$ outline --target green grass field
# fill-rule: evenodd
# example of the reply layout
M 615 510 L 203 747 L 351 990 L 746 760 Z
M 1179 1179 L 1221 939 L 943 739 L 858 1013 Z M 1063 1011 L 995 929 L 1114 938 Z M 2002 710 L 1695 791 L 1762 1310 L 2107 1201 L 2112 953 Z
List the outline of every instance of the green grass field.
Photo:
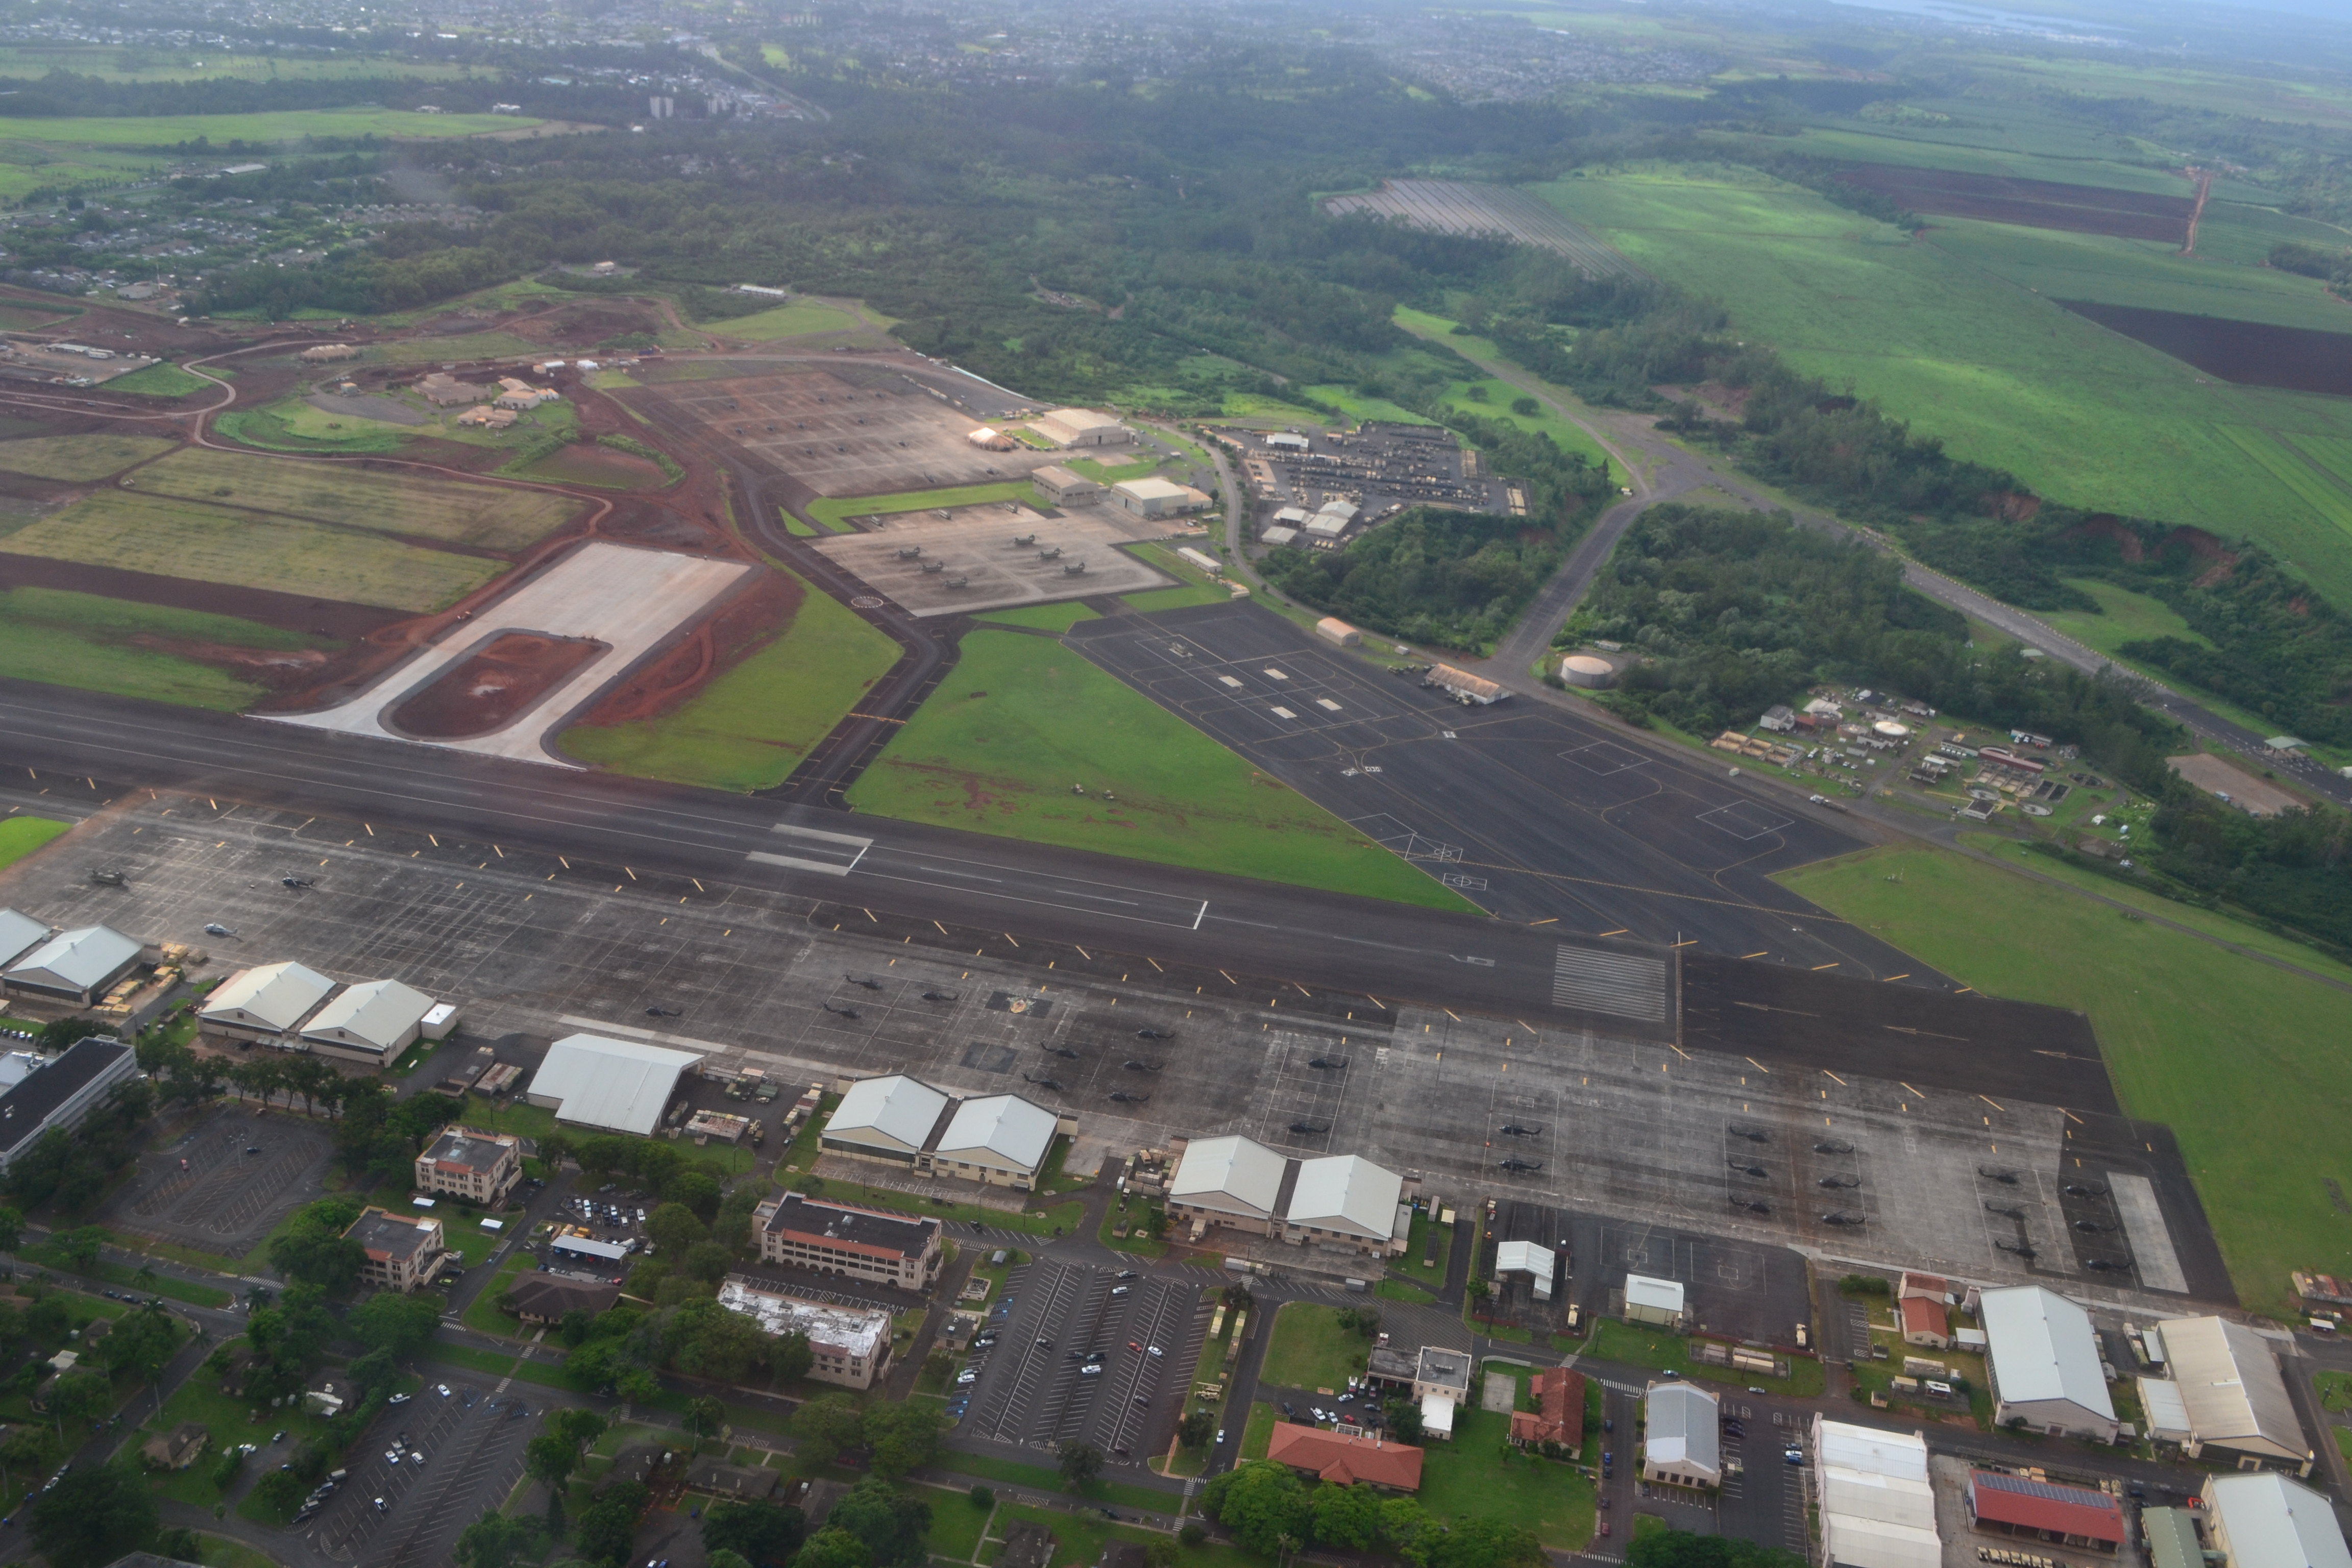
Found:
M 2352 437 L 2352 403 L 2200 380 L 2189 366 L 2070 314 L 2036 287 L 2092 289 L 2118 300 L 2226 315 L 2239 308 L 2273 320 L 2320 308 L 2316 283 L 2242 267 L 2179 260 L 2121 243 L 1939 217 L 1921 240 L 1748 170 L 1721 165 L 1642 165 L 1532 188 L 1663 278 L 1727 304 L 1738 328 L 1780 348 L 1793 364 L 1873 398 L 1958 455 L 2009 468 L 2040 492 L 2063 500 L 2255 537 L 2293 563 L 2338 603 L 2352 604 L 2352 552 L 2338 524 L 2226 434 L 2237 426 L 2289 437 Z
M 164 363 L 152 365 L 106 382 L 105 388 L 108 392 L 127 393 L 166 398 L 179 398 L 211 389 L 214 384 L 174 364 Z
M 149 466 L 135 478 L 140 491 L 292 516 L 386 533 L 421 536 L 491 549 L 520 549 L 557 529 L 577 513 L 583 503 L 548 491 L 457 480 L 410 473 L 380 473 L 352 466 L 304 462 L 190 447 Z
M 1013 500 L 1041 508 L 1045 504 L 1025 479 L 877 496 L 824 498 L 812 502 L 807 509 L 812 521 L 834 532 L 848 531 L 849 518 L 982 504 L 992 501 Z
M 165 148 L 207 137 L 215 146 L 235 139 L 253 142 L 284 142 L 310 137 L 447 139 L 521 129 L 541 122 L 527 117 L 478 114 L 425 114 L 376 108 L 356 108 L 233 114 L 58 118 L 0 117 L 0 140 L 111 147 Z
M 1433 1513 L 1445 1518 L 1487 1517 L 1532 1531 L 1547 1548 L 1559 1552 L 1580 1552 L 1591 1538 L 1597 1509 L 1595 1486 L 1572 1465 L 1519 1454 L 1507 1446 L 1508 1415 L 1464 1406 L 1457 1409 L 1453 1441 L 1425 1444 L 1421 1503 Z
M 107 435 L 37 437 L 0 443 L 0 469 L 40 479 L 69 482 L 84 482 L 103 479 L 170 449 L 174 443 L 163 437 Z
M 406 610 L 425 611 L 441 608 L 484 584 L 504 568 L 496 561 L 429 550 L 298 520 L 263 517 L 186 500 L 103 489 L 0 541 L 0 551 Z
M 797 299 L 786 304 L 749 315 L 709 323 L 706 330 L 720 337 L 762 342 L 811 334 L 846 331 L 859 325 L 854 317 L 833 306 Z
M 1346 1389 L 1349 1378 L 1361 1370 L 1369 1342 L 1360 1334 L 1338 1323 L 1339 1309 L 1301 1300 L 1284 1303 L 1276 1312 L 1260 1374 L 1263 1383 L 1273 1386 L 1336 1393 Z
M 28 857 L 70 829 L 71 824 L 35 816 L 12 816 L 0 820 L 0 869 Z
M 2115 658 L 2121 645 L 2131 640 L 2172 637 L 2210 647 L 2210 642 L 2162 601 L 2095 579 L 2070 579 L 2068 583 L 2092 597 L 2101 606 L 2097 613 L 2084 611 L 2036 612 L 2040 619 L 2097 651 Z
M 982 613 L 974 618 L 985 622 L 1065 633 L 1078 623 L 1098 617 L 1097 613 L 1075 601 L 1055 604 L 1024 605 Z
M 111 81 L 151 82 L 226 79 L 339 79 L 387 78 L 425 80 L 498 79 L 494 75 L 461 66 L 418 62 L 388 56 L 309 58 L 289 55 L 241 55 L 224 49 L 158 49 L 136 46 L 44 47 L 36 45 L 0 47 L 0 76 L 37 77 L 58 68 Z
M 1468 907 L 1449 890 L 1069 650 L 1038 637 L 982 629 L 964 638 L 961 662 L 848 793 L 856 810 L 1013 837 L 1449 909 Z
M 743 792 L 779 784 L 811 748 L 835 726 L 900 656 L 897 643 L 833 598 L 804 584 L 805 596 L 782 635 L 713 681 L 676 711 L 657 718 L 609 726 L 575 725 L 562 734 L 563 751 L 579 760 L 637 776 Z
M 1872 851 L 1784 875 L 1790 888 L 1987 994 L 2081 1009 L 2088 1015 L 2126 1113 L 2173 1128 L 2242 1299 L 2252 1310 L 2287 1312 L 2290 1268 L 2352 1269 L 2352 1244 L 2329 1194 L 2329 1183 L 2352 1183 L 2352 1157 L 2336 1133 L 2352 1110 L 2352 1068 L 2337 1047 L 2346 1005 L 2343 993 L 2082 898 L 1949 853 L 1924 849 Z
M 1433 424 L 1433 420 L 1383 398 L 1364 395 L 1346 387 L 1326 384 L 1304 387 L 1302 392 L 1318 403 L 1339 409 L 1351 420 L 1360 423 L 1366 420 L 1387 421 L 1420 425 Z
M 300 453 L 386 454 L 399 451 L 424 434 L 440 434 L 433 426 L 412 426 L 346 415 L 331 415 L 292 396 L 264 406 L 231 410 L 215 416 L 215 434 L 262 450 Z
M 172 651 L 174 643 L 265 651 L 334 647 L 331 642 L 279 630 L 242 619 L 28 585 L 0 593 L 0 667 L 20 679 L 232 711 L 250 704 L 265 689 L 215 666 Z

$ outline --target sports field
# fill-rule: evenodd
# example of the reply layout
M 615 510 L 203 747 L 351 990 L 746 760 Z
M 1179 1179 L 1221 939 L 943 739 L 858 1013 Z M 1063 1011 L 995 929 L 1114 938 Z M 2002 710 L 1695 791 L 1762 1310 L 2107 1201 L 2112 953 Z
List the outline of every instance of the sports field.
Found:
M 1727 305 L 1737 328 L 1780 349 L 1798 366 L 1872 398 L 1958 455 L 2011 468 L 2039 492 L 2059 500 L 2255 537 L 2294 564 L 2338 603 L 2352 604 L 2352 540 L 2331 515 L 2230 438 L 2231 427 L 2248 427 L 2295 440 L 2352 438 L 2352 406 L 2344 400 L 2211 382 L 2179 362 L 2063 310 L 2050 297 L 2062 288 L 2110 300 L 2312 325 L 2307 313 L 2331 310 L 2315 281 L 2249 268 L 2182 261 L 2131 242 L 1942 218 L 1919 240 L 1750 170 L 1721 165 L 1640 164 L 1545 185 L 1541 192 L 1662 277 Z
M 780 784 L 813 746 L 832 730 L 899 657 L 898 645 L 834 599 L 804 585 L 802 601 L 782 635 L 716 679 L 674 712 L 654 719 L 613 725 L 576 725 L 562 732 L 559 744 L 572 757 L 623 773 L 744 793 Z
M 108 435 L 40 437 L 0 442 L 0 469 L 39 479 L 72 482 L 97 480 L 170 449 L 175 443 L 163 437 Z
M 191 501 L 103 489 L 0 541 L 0 551 L 114 567 L 163 576 L 267 589 L 356 604 L 416 611 L 438 610 L 505 570 L 502 562 L 411 546 L 363 532 L 289 518 L 267 517 Z
M 139 491 L 396 534 L 414 535 L 492 549 L 519 549 L 548 534 L 575 515 L 583 503 L 557 493 L 516 487 L 469 483 L 424 474 L 377 472 L 352 466 L 299 461 L 189 447 L 145 468 L 135 479 Z
M 1142 859 L 1450 909 L 1468 908 L 1442 886 L 1056 642 L 1016 631 L 982 629 L 964 637 L 961 662 L 847 794 L 857 810 Z
M 29 816 L 12 816 L 0 820 L 0 868 L 5 868 L 28 856 L 69 830 L 71 824 Z
M 215 147 L 231 140 L 274 143 L 312 137 L 446 139 L 526 128 L 542 122 L 529 117 L 480 114 L 425 114 L 376 108 L 352 108 L 236 114 L 62 118 L 0 117 L 0 140 L 122 147 L 169 147 L 207 137 Z
M 238 618 L 26 585 L 0 593 L 0 668 L 19 679 L 230 711 L 243 708 L 262 695 L 265 687 L 220 666 L 240 655 L 259 657 L 335 646 L 326 639 L 303 637 Z M 205 660 L 188 656 L 203 651 Z
M 2337 1132 L 2352 1110 L 2352 1066 L 2339 1047 L 2347 998 L 2343 992 L 2040 882 L 1944 850 L 1885 848 L 1782 875 L 1790 888 L 1988 994 L 2078 1008 L 2089 1016 L 2124 1107 L 2130 1115 L 2173 1128 L 2242 1298 L 2252 1310 L 2280 1312 L 2288 1305 L 2290 1268 L 2340 1272 L 2352 1266 L 2352 1241 L 2328 1188 L 2352 1183 L 2352 1156 Z M 2150 899 L 2138 900 L 2154 911 L 2340 977 L 2345 970 L 2230 921 Z

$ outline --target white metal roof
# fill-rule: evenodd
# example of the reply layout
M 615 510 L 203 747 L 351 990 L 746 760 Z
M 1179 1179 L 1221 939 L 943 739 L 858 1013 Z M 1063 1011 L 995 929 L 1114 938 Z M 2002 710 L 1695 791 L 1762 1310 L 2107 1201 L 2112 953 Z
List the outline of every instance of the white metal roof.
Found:
M 1168 1188 L 1170 1198 L 1193 1206 L 1262 1218 L 1274 1215 L 1286 1163 L 1278 1152 L 1242 1135 L 1227 1135 L 1190 1142 Z
M 2230 1568 L 2352 1568 L 2352 1555 L 2326 1499 L 2305 1485 L 2276 1472 L 2213 1477 L 2209 1483 L 2211 1504 L 2228 1542 Z
M 1988 1351 L 2000 1398 L 2009 1405 L 2063 1400 L 2107 1422 L 2115 1419 L 2114 1406 L 2101 1368 L 2098 1346 L 2086 1311 L 2077 1304 L 2037 1285 L 1984 1290 L 1980 1299 L 1980 1321 L 1987 1337 Z
M 2266 1445 L 2282 1455 L 2305 1456 L 2310 1451 L 2273 1355 L 2262 1337 L 2247 1327 L 2215 1317 L 2165 1321 L 2160 1326 L 2170 1369 L 2185 1405 L 2189 1429 L 2198 1442 L 2243 1447 L 2250 1444 Z
M 754 1319 L 764 1331 L 772 1335 L 803 1333 L 812 1342 L 856 1358 L 872 1357 L 890 1338 L 893 1319 L 887 1311 L 821 1303 L 763 1289 L 740 1279 L 730 1279 L 722 1285 L 718 1299 L 722 1306 Z
M 1120 421 L 1117 416 L 1101 411 L 1078 407 L 1061 407 L 1050 411 L 1044 418 L 1075 430 L 1091 430 L 1119 425 Z
M 1433 1391 L 1423 1395 L 1421 1406 L 1422 1425 L 1424 1434 L 1433 1434 L 1443 1436 L 1450 1436 L 1454 1429 L 1456 1402 L 1442 1393 Z
M 303 1031 L 307 1037 L 334 1032 L 348 1036 L 379 1050 L 388 1051 L 398 1047 L 409 1030 L 421 1023 L 435 1005 L 434 999 L 397 980 L 384 979 L 352 985 L 327 1002 Z
M 1148 476 L 1140 479 L 1118 482 L 1114 489 L 1134 499 L 1179 499 L 1192 492 L 1189 488 L 1157 476 Z
M 1822 1524 L 1825 1560 L 1840 1568 L 1940 1568 L 1942 1558 L 1941 1540 L 1932 1527 L 1901 1524 L 1838 1514 L 1824 1514 Z
M 1017 1095 L 1004 1094 L 966 1100 L 959 1107 L 935 1149 L 938 1154 L 984 1153 L 1009 1164 L 1033 1170 L 1043 1164 L 1056 1131 L 1056 1114 Z
M 1680 1314 L 1685 1310 L 1685 1290 L 1682 1282 L 1628 1273 L 1624 1288 L 1625 1303 L 1629 1309 L 1637 1306 Z
M 1652 1465 L 1675 1468 L 1691 1467 L 1713 1476 L 1720 1473 L 1718 1403 L 1713 1396 L 1680 1381 L 1652 1384 L 1647 1393 L 1645 1457 Z
M 645 1136 L 653 1133 L 679 1073 L 701 1061 L 696 1053 L 577 1033 L 554 1042 L 525 1092 L 528 1099 L 550 1098 L 562 1101 L 555 1114 L 562 1121 Z
M 1817 1463 L 1824 1468 L 1840 1467 L 1862 1474 L 1926 1482 L 1927 1479 L 1927 1451 L 1923 1436 L 1884 1431 L 1816 1417 L 1815 1432 Z
M 1555 1256 L 1551 1250 L 1531 1242 L 1522 1240 L 1498 1243 L 1495 1268 L 1497 1274 L 1519 1272 L 1531 1274 L 1545 1279 L 1551 1279 L 1555 1269 Z
M 1941 1545 L 1936 1531 L 1934 1491 L 1928 1480 L 1927 1447 L 1922 1435 L 1894 1433 L 1829 1420 L 1817 1415 L 1811 1428 L 1826 1561 L 1850 1568 L 1941 1568 Z
M 104 983 L 142 952 L 142 943 L 102 924 L 66 931 L 32 952 L 7 972 L 6 979 L 17 983 L 88 991 Z
M 1402 1177 L 1358 1155 L 1336 1155 L 1301 1161 L 1286 1217 L 1289 1223 L 1351 1233 L 1383 1241 L 1391 1238 L 1395 1208 L 1403 1186 Z
M 852 1086 L 824 1128 L 826 1136 L 852 1135 L 861 1142 L 891 1143 L 909 1152 L 922 1150 L 950 1096 L 905 1074 L 895 1074 L 859 1081 Z
M 210 994 L 199 1013 L 200 1019 L 209 1021 L 230 1020 L 280 1031 L 291 1029 L 333 990 L 335 982 L 298 962 L 285 961 L 247 968 L 232 975 Z
M 0 908 L 0 968 L 4 968 L 29 952 L 47 936 L 50 929 L 47 924 L 11 908 Z
M 2136 1381 L 2149 1435 L 2182 1442 L 2192 1436 L 2188 1409 L 2178 1384 L 2169 1379 L 2140 1376 Z

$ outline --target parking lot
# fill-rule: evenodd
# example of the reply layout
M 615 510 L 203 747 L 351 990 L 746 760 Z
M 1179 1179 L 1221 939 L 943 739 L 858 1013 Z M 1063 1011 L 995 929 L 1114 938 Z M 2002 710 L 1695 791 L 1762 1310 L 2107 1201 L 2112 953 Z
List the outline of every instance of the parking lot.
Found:
M 1012 1272 L 1003 1299 L 974 1342 L 973 1366 L 979 1369 L 969 1397 L 950 1400 L 964 1406 L 960 1434 L 1053 1450 L 1071 1439 L 1092 1444 L 1113 1465 L 1139 1465 L 1170 1442 L 1188 1374 L 1205 1335 L 1209 1306 L 1201 1289 L 1191 1283 L 1142 1277 L 1136 1272 L 1042 1259 Z
M 1812 1319 L 1805 1258 L 1790 1248 L 1691 1233 L 1663 1226 L 1570 1215 L 1567 1235 L 1571 1238 L 1573 1294 L 1588 1314 L 1609 1315 L 1609 1292 L 1622 1292 L 1627 1273 L 1676 1280 L 1686 1286 L 1685 1314 L 1689 1327 L 1738 1340 L 1793 1346 L 1795 1325 Z
M 101 1210 L 101 1222 L 118 1229 L 226 1257 L 243 1257 L 292 1208 L 315 1194 L 331 1152 L 331 1138 L 321 1128 L 285 1114 L 256 1116 L 254 1107 L 230 1104 L 198 1124 L 166 1149 L 140 1156 L 138 1175 Z
M 812 543 L 865 583 L 919 617 L 1160 587 L 1171 580 L 1118 547 L 1123 544 L 1168 535 L 1171 524 L 1146 521 L 1106 505 L 1049 516 L 1011 501 L 875 519 L 871 531 L 826 537 Z
M 447 1564 L 457 1535 L 488 1509 L 502 1504 L 522 1476 L 526 1444 L 538 1431 L 541 1410 L 517 1395 L 497 1396 L 468 1382 L 425 1385 L 409 1403 L 387 1410 L 345 1458 L 349 1475 L 317 1516 L 297 1531 L 326 1558 L 372 1568 Z M 395 1442 L 405 1440 L 396 1464 L 391 1457 Z

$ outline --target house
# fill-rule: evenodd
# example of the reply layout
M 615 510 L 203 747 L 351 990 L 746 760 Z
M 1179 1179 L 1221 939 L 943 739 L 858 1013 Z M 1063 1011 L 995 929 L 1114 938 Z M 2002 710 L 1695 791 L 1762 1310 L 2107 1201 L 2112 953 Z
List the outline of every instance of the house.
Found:
M 1940 1276 L 1906 1270 L 1900 1274 L 1895 1292 L 1897 1301 L 1915 1298 L 1928 1300 L 1939 1305 L 1948 1305 L 1951 1300 L 1950 1281 Z
M 1131 434 L 1115 416 L 1097 410 L 1076 408 L 1057 408 L 1031 422 L 1030 429 L 1056 447 L 1065 448 L 1127 445 Z
M 406 1216 L 371 1205 L 346 1232 L 345 1237 L 359 1243 L 365 1256 L 360 1276 L 364 1282 L 406 1294 L 430 1283 L 451 1255 L 444 1244 L 443 1226 L 436 1218 Z
M 2028 1540 L 2109 1553 L 2116 1553 L 2128 1533 L 2120 1500 L 2105 1491 L 2049 1482 L 2023 1476 L 1971 1470 L 1966 1496 L 1975 1528 Z
M 2242 1468 L 2279 1467 L 2307 1476 L 2315 1458 L 2273 1355 L 2263 1338 L 2248 1327 L 2214 1317 L 2166 1321 L 2158 1326 L 2190 1436 L 2182 1446 L 2187 1456 L 2199 1458 L 2209 1447 L 2234 1457 Z
M 1052 1568 L 1060 1547 L 1057 1538 L 1043 1525 L 1028 1521 L 1022 1521 L 1013 1525 L 1007 1531 L 1004 1544 L 997 1560 L 997 1568 Z
M 1057 1135 L 1076 1132 L 1076 1122 L 1016 1095 L 1005 1094 L 962 1100 L 904 1074 L 893 1074 L 853 1083 L 819 1135 L 823 1152 L 907 1166 L 917 1172 L 1031 1190 Z
M 1104 485 L 1063 465 L 1052 465 L 1035 470 L 1031 476 L 1031 483 L 1054 505 L 1064 509 L 1097 504 L 1106 491 Z
M 607 1481 L 628 1481 L 648 1486 L 674 1452 L 656 1442 L 633 1445 L 621 1450 L 615 1457 L 604 1479 Z
M 825 1201 L 788 1192 L 753 1211 L 761 1259 L 921 1293 L 935 1283 L 945 1257 L 940 1220 Z
M 561 395 L 550 389 L 538 388 L 524 384 L 517 385 L 508 385 L 494 398 L 494 405 L 497 410 L 517 413 L 532 410 L 544 404 L 560 400 Z
M 739 1500 L 760 1501 L 767 1500 L 782 1479 L 778 1471 L 765 1467 L 742 1467 L 727 1464 L 715 1457 L 699 1458 L 690 1466 L 684 1482 L 686 1489 Z
M 415 388 L 427 402 L 438 406 L 456 406 L 478 403 L 489 396 L 488 386 L 460 381 L 444 372 L 433 372 L 415 384 Z
M 887 1373 L 892 1352 L 892 1315 L 887 1311 L 824 1303 L 798 1297 L 772 1283 L 731 1275 L 722 1285 L 718 1299 L 722 1306 L 753 1319 L 770 1335 L 797 1333 L 806 1336 L 813 1356 L 811 1378 L 859 1391 L 870 1388 Z
M 17 994 L 86 1008 L 143 962 L 154 962 L 143 943 L 101 924 L 64 931 L 22 956 L 0 976 L 0 994 Z
M 485 407 L 477 405 L 467 409 L 457 416 L 456 423 L 462 427 L 502 430 L 512 426 L 520 416 L 511 406 Z
M 1150 519 L 1171 517 L 1205 509 L 1212 504 L 1210 497 L 1197 489 L 1154 476 L 1118 482 L 1110 491 L 1118 507 L 1131 515 Z
M 393 1061 L 423 1035 L 425 1020 L 436 1005 L 433 998 L 398 980 L 383 979 L 352 984 L 330 999 L 300 1027 L 301 1041 L 320 1054 L 380 1066 Z
M 141 1447 L 142 1457 L 151 1467 L 161 1469 L 182 1470 L 193 1466 L 209 1444 L 209 1430 L 201 1423 L 187 1420 L 167 1433 L 160 1434 Z
M 1685 1324 L 1685 1289 L 1682 1282 L 1628 1273 L 1623 1289 L 1624 1302 L 1623 1316 L 1627 1322 L 1650 1324 L 1677 1331 Z
M 1580 1449 L 1585 1437 L 1586 1383 L 1582 1373 L 1565 1367 L 1550 1367 L 1538 1371 L 1531 1381 L 1531 1393 L 1538 1404 L 1538 1411 L 1515 1411 L 1510 1418 L 1509 1441 L 1522 1448 L 1550 1446 L 1573 1452 Z
M 415 1162 L 415 1186 L 421 1191 L 464 1198 L 487 1206 L 503 1206 L 523 1174 L 519 1139 L 511 1135 L 483 1132 L 455 1125 L 446 1128 Z
M 1931 1300 L 1922 1295 L 1901 1298 L 1897 1304 L 1904 1342 L 1909 1345 L 1937 1349 L 1948 1349 L 1951 1343 L 1946 1305 L 1939 1300 Z
M 1943 1554 L 1924 1437 L 1833 1422 L 1816 1413 L 1812 1420 L 1813 1498 L 1819 1510 L 1822 1568 L 1941 1568 Z
M 1786 704 L 1776 704 L 1768 709 L 1759 721 L 1759 726 L 1768 731 L 1785 733 L 1792 731 L 1797 728 L 1796 714 Z
M 283 961 L 238 970 L 210 993 L 197 1013 L 200 1027 L 236 1040 L 275 1040 L 295 1031 L 335 990 L 335 982 L 297 962 Z
M 52 1131 L 71 1131 L 104 1102 L 115 1087 L 138 1075 L 133 1047 L 108 1036 L 92 1036 L 77 1042 L 60 1056 L 31 1071 L 0 1095 L 0 1173 Z
M 2040 1286 L 2025 1286 L 1982 1291 L 1979 1309 L 1987 1342 L 1987 1371 L 1994 1397 L 1996 1425 L 2018 1422 L 2050 1436 L 2078 1436 L 2113 1443 L 2118 1425 L 2103 1371 L 2097 1342 L 2086 1312 L 2078 1305 Z
M 2203 1487 L 2204 1511 L 2213 1549 L 2221 1555 L 2223 1568 L 2352 1568 L 2352 1557 L 2327 1498 L 2305 1486 L 2277 1473 L 2209 1476 Z
M 1719 1440 L 1720 1405 L 1715 1395 L 1677 1379 L 1650 1383 L 1645 1402 L 1645 1426 L 1642 1476 L 1646 1482 L 1702 1489 L 1719 1488 L 1723 1476 Z
M 1381 1490 L 1416 1492 L 1421 1484 L 1424 1455 L 1421 1447 L 1287 1422 L 1277 1422 L 1273 1429 L 1266 1458 L 1343 1488 L 1361 1481 Z
M 505 1292 L 519 1319 L 525 1323 L 556 1323 L 573 1310 L 597 1314 L 617 1304 L 620 1293 L 619 1286 L 571 1279 L 536 1272 L 516 1275 Z

